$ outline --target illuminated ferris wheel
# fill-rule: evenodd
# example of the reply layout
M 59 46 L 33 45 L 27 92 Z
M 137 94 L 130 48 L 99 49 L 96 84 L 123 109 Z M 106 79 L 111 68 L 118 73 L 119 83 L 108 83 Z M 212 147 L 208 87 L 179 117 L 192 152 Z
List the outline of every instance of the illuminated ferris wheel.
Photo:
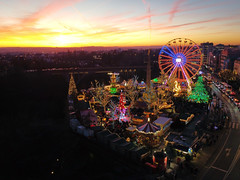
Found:
M 189 84 L 189 80 L 195 76 L 198 72 L 200 69 L 202 65 L 202 61 L 201 52 L 197 44 L 193 41 L 189 39 L 183 38 L 177 38 L 168 42 L 167 45 L 163 46 L 160 51 L 158 59 L 159 67 L 162 73 L 163 73 L 169 76 L 169 79 L 171 76 L 175 76 L 179 82 L 182 82 L 187 81 Z

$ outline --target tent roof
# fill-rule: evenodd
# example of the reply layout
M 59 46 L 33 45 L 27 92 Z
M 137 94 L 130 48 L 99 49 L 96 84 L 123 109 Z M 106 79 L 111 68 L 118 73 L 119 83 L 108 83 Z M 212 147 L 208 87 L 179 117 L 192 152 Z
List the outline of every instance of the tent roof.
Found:
M 137 127 L 137 130 L 141 132 L 148 133 L 154 133 L 160 130 L 162 128 L 150 122 L 148 122 L 144 124 Z

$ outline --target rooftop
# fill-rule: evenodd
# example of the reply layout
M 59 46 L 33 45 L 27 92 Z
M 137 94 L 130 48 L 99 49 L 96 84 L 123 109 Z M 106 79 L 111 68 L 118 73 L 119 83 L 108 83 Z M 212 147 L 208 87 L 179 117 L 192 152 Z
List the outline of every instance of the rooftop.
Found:
M 157 125 L 163 125 L 167 123 L 173 119 L 168 117 L 161 117 L 163 116 L 160 117 L 156 120 L 153 122 Z

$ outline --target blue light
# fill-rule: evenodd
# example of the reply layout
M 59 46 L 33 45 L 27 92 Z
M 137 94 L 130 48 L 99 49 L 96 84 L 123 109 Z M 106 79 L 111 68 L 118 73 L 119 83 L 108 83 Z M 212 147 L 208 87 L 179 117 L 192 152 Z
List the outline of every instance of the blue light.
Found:
M 188 153 L 191 154 L 193 153 L 193 151 L 191 147 L 188 149 Z
M 181 53 L 177 53 L 176 55 L 175 53 L 175 56 L 172 60 L 174 65 L 178 67 L 180 67 L 182 65 L 183 67 L 186 63 L 186 56 L 185 55 Z

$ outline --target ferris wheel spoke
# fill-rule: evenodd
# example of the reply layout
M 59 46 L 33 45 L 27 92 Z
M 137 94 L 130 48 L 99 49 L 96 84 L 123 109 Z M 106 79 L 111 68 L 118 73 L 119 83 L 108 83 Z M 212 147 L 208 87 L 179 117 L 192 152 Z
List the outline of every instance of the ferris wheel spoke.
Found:
M 175 67 L 177 66 L 173 66 L 165 73 L 167 74 Z
M 174 57 L 171 57 L 166 55 L 162 55 L 160 56 L 172 59 Z
M 188 62 L 186 63 L 190 62 L 195 64 L 201 66 L 202 64 L 200 60 L 189 60 L 188 58 L 186 62 Z
M 174 52 L 170 49 L 168 49 L 170 48 L 166 46 L 166 48 L 172 55 L 174 58 L 176 56 Z
M 198 70 L 192 66 L 188 64 L 184 64 L 187 66 L 193 69 L 197 72 Z
M 161 63 L 171 62 L 172 64 L 172 61 L 170 60 L 160 60 Z
M 176 50 L 173 45 L 169 45 L 173 51 L 175 53 L 173 54 L 177 54 Z
M 198 59 L 187 58 L 186 57 L 187 61 L 196 62 L 201 62 L 201 59 L 197 58 Z
M 187 54 L 184 55 L 187 57 L 195 52 L 199 50 L 200 49 L 195 49 L 194 51 L 190 52 Z
M 182 53 L 184 48 L 184 44 L 182 47 L 181 45 L 180 52 L 181 53 Z
M 185 45 L 181 46 L 180 51 L 180 53 L 183 53 L 184 46 Z
M 186 66 L 183 68 L 186 68 L 192 75 L 193 77 L 194 73 Z M 189 74 L 189 73 L 188 72 L 188 74 Z M 189 76 L 190 78 L 190 75 Z
M 180 75 L 181 73 L 183 80 L 185 77 L 186 81 L 188 79 L 186 75 L 181 66 L 180 65 L 181 69 L 180 71 L 181 71 Z
M 183 52 L 184 55 L 186 51 L 192 47 L 192 46 L 187 45 Z
M 183 49 L 182 53 L 184 54 L 184 53 L 187 49 L 189 46 L 187 44 Z
M 164 62 L 161 66 L 163 67 L 164 65 L 164 69 L 166 65 L 171 64 L 173 63 L 171 62 Z
M 169 53 L 164 50 L 162 51 L 164 52 L 173 58 L 175 57 L 173 55 Z
M 200 64 L 196 64 L 191 62 L 186 62 L 186 64 L 188 64 L 195 65 L 200 67 L 201 65 Z
M 182 67 L 182 71 L 183 71 L 186 77 L 186 79 L 190 79 L 190 75 L 189 74 L 185 68 L 184 66 L 180 66 Z
M 180 53 L 182 53 L 182 51 L 184 47 L 184 44 L 183 46 L 181 42 L 180 41 L 179 52 Z
M 171 73 L 170 72 L 169 79 L 170 79 L 172 75 L 174 75 L 176 72 L 177 66 L 174 66 L 174 68 Z
M 172 62 L 171 64 L 162 69 L 163 70 L 164 70 L 170 67 L 171 66 L 173 66 Z
M 179 50 L 179 46 L 176 44 L 177 53 L 181 52 Z
M 192 47 L 188 49 L 184 54 L 188 54 L 188 52 L 192 50 L 194 46 L 195 48 L 195 45 L 194 45 L 192 46 L 190 46 Z
M 177 71 L 178 76 L 177 76 L 180 80 L 180 68 L 178 68 Z
M 168 64 L 172 63 L 172 61 L 162 61 L 161 64 L 161 66 L 165 66 L 163 65 Z
M 197 54 L 189 56 L 186 58 L 190 58 L 200 56 L 200 54 Z
M 165 59 L 161 59 L 158 61 L 172 61 L 172 57 L 171 59 L 169 58 Z

